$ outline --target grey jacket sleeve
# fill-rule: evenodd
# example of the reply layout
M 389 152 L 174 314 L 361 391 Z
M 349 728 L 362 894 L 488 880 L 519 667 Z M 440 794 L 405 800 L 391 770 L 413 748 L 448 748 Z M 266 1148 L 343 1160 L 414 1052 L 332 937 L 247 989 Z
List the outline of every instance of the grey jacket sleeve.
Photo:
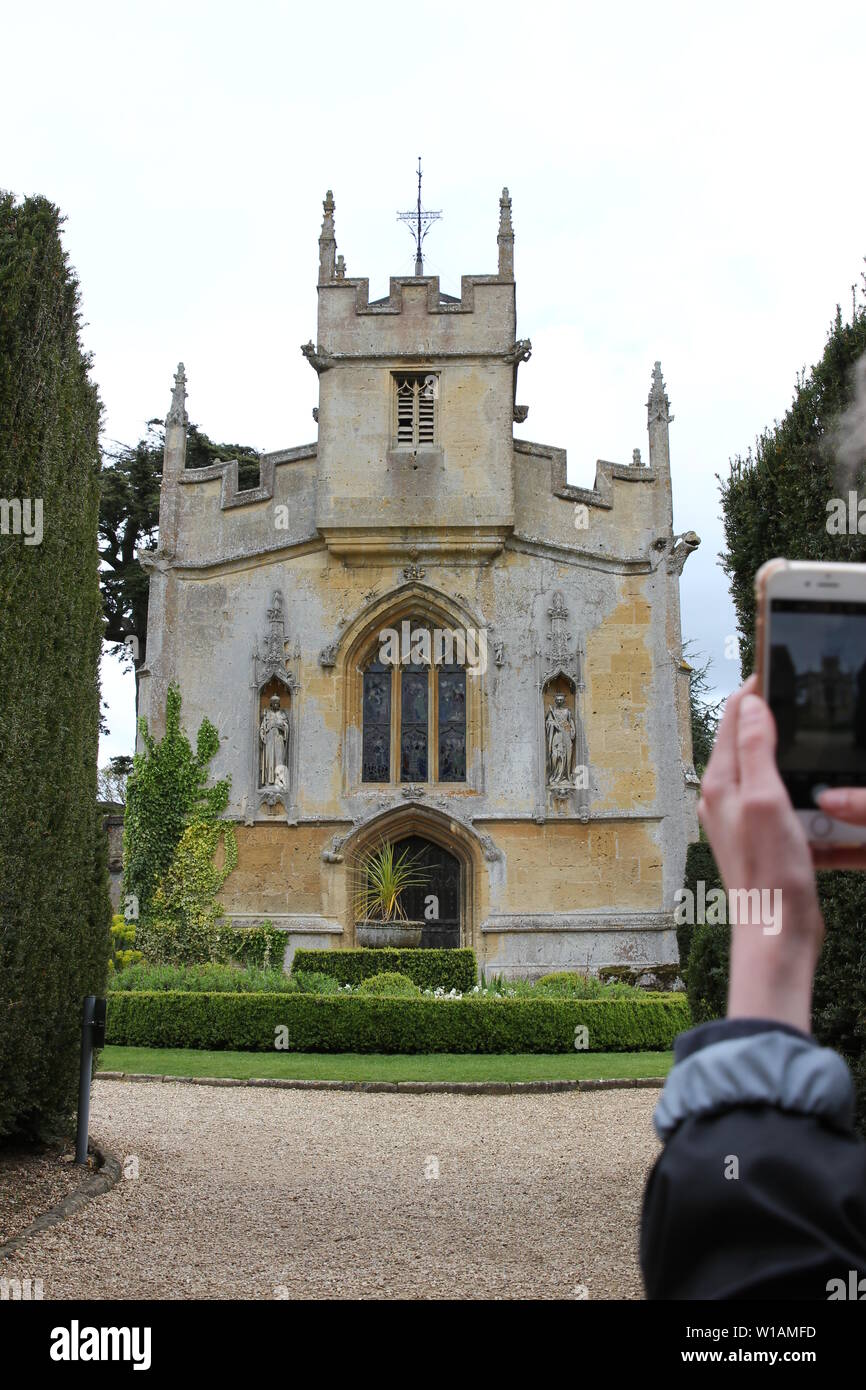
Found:
M 853 1131 L 854 1091 L 849 1071 L 838 1055 L 797 1030 L 765 1020 L 723 1020 L 691 1031 L 677 1040 L 676 1059 L 654 1116 L 656 1128 L 665 1145 L 646 1188 L 641 1235 L 641 1262 L 649 1298 L 829 1298 L 837 1281 L 866 1276 L 866 1148 Z

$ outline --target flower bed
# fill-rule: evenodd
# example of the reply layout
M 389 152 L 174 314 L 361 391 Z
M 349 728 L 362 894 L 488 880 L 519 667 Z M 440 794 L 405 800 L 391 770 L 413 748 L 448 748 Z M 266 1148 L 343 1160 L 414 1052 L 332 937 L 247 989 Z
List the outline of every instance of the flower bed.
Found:
M 331 975 L 342 984 L 358 985 L 364 977 L 385 972 L 397 972 L 406 975 L 422 988 L 441 988 L 466 992 L 472 989 L 478 978 L 477 959 L 472 949 L 325 949 L 317 950 L 298 948 L 293 956 L 292 973 L 303 971 L 320 972 Z

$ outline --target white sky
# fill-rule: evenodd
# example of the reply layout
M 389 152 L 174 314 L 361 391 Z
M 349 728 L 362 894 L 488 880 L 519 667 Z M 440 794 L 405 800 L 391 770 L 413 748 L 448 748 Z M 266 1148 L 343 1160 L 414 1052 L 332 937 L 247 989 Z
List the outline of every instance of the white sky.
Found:
M 866 251 L 862 86 L 866 7 L 843 0 L 732 3 L 483 3 L 299 5 L 272 1 L 43 2 L 4 8 L 0 183 L 19 194 L 44 193 L 67 214 L 65 241 L 82 283 L 86 340 L 105 407 L 105 438 L 135 443 L 149 416 L 166 414 L 176 362 L 187 363 L 190 417 L 213 437 L 271 449 L 312 441 L 317 380 L 298 348 L 315 334 L 317 247 L 324 190 L 335 190 L 337 241 L 351 275 L 370 275 L 372 298 L 386 291 L 388 274 L 412 272 L 412 243 L 394 213 L 413 204 L 416 155 L 423 155 L 425 203 L 445 213 L 429 236 L 426 269 L 457 293 L 460 274 L 495 271 L 499 192 L 506 183 L 513 194 L 519 334 L 533 339 L 533 359 L 521 368 L 518 399 L 531 407 L 520 436 L 568 448 L 570 482 L 591 486 L 596 457 L 628 462 L 636 445 L 646 454 L 646 402 L 653 360 L 661 358 L 675 419 L 671 432 L 676 529 L 697 529 L 704 543 L 686 566 L 682 586 L 683 634 L 712 659 L 718 689 L 733 689 L 739 670 L 722 649 L 735 621 L 717 556 L 722 544 L 716 475 L 789 405 L 798 369 L 819 357 L 837 300 L 847 317 Z M 106 661 L 103 678 L 111 729 L 101 757 L 130 750 L 133 739 L 132 683 Z

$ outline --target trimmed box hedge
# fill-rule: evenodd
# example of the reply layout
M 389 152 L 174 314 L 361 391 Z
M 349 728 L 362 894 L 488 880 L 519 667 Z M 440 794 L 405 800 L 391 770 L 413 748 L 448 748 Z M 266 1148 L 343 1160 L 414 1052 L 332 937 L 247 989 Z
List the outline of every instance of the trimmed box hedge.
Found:
M 447 991 L 454 989 L 463 993 L 472 989 L 478 980 L 477 960 L 473 950 L 465 948 L 398 949 L 394 948 L 370 949 L 298 949 L 294 953 L 291 971 L 316 971 L 330 975 L 343 984 L 357 985 L 368 976 L 390 971 L 405 974 L 422 989 L 442 987 Z
M 687 1001 L 681 994 L 634 1000 L 492 999 L 472 997 L 450 1000 L 292 994 L 232 994 L 135 991 L 108 995 L 107 1040 L 112 1045 L 263 1051 L 274 1051 L 278 1028 L 286 1028 L 287 1050 L 300 1052 L 453 1053 L 567 1053 L 575 1050 L 575 1031 L 580 1025 L 588 1029 L 588 1051 L 670 1050 L 676 1035 L 691 1025 Z

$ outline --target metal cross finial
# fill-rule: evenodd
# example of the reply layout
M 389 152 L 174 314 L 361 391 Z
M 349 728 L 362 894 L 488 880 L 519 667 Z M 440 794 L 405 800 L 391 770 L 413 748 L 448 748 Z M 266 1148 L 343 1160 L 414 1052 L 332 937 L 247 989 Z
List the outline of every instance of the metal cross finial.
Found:
M 442 216 L 441 211 L 427 211 L 422 208 L 421 199 L 421 183 L 422 177 L 421 158 L 419 155 L 417 174 L 418 186 L 416 207 L 409 211 L 397 214 L 398 220 L 407 224 L 416 245 L 415 276 L 423 276 L 424 272 L 422 247 L 424 239 L 431 225 Z

